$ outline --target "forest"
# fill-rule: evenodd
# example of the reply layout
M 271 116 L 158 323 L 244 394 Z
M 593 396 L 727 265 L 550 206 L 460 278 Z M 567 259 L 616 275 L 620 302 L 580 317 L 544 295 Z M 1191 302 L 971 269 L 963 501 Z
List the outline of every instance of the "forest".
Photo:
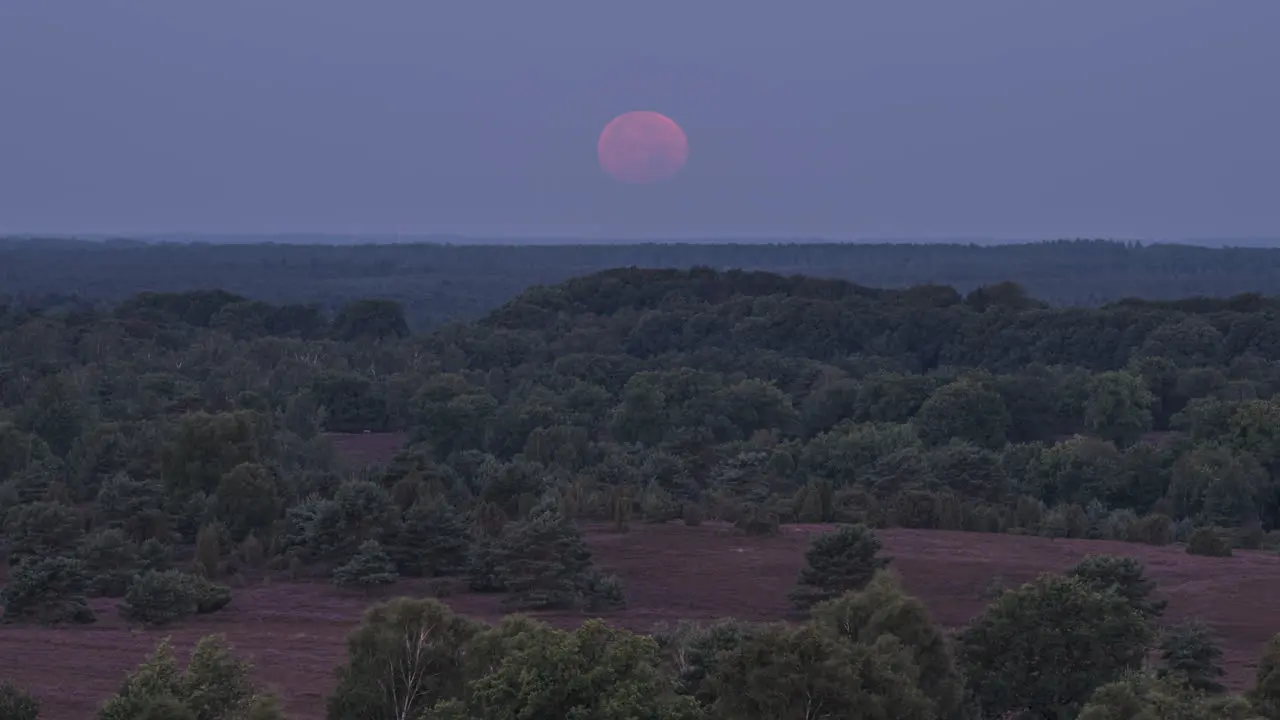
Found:
M 1185 546 L 1187 554 L 1223 558 L 1280 547 L 1280 302 L 1272 297 L 1274 252 L 1060 243 L 1033 251 L 1026 248 L 824 248 L 811 246 L 690 250 L 702 262 L 723 253 L 790 273 L 826 264 L 828 274 L 853 274 L 854 262 L 877 260 L 878 288 L 831 277 L 716 268 L 612 268 L 550 283 L 557 273 L 618 259 L 669 263 L 680 248 L 375 248 L 354 263 L 355 248 L 108 247 L 84 253 L 11 244 L 3 253 L 2 286 L 15 289 L 0 312 L 0 513 L 7 583 L 0 592 L 5 624 L 89 626 L 105 597 L 129 623 L 163 627 L 216 613 L 235 601 L 232 578 L 313 580 L 372 594 L 423 577 L 439 584 L 442 599 L 398 598 L 370 603 L 326 702 L 329 718 L 1280 718 L 1280 639 L 1260 649 L 1256 686 L 1244 693 L 1227 692 L 1211 632 L 1200 626 L 1164 622 L 1157 591 L 1140 562 L 1121 555 L 1096 555 L 1068 571 L 994 593 L 988 608 L 965 627 L 950 633 L 903 586 L 875 531 L 894 527 Z M 627 586 L 595 564 L 579 528 L 594 522 L 624 533 L 634 524 L 730 523 L 741 534 L 767 538 L 791 523 L 823 523 L 836 527 L 814 540 L 796 582 L 792 616 L 774 622 L 683 623 L 636 634 L 607 623 L 627 603 Z M 127 678 L 98 714 L 101 719 L 287 717 L 249 667 L 214 635 L 195 649 L 184 670 L 166 644 Z M 354 468 L 335 452 L 334 435 L 403 433 L 407 440 L 388 462 Z M 447 586 L 500 595 L 509 617 L 491 625 L 449 610 Z M 39 703 L 14 682 L 0 685 L 0 718 L 36 718 Z M 1112 255 L 1129 258 L 1106 272 L 1068 277 L 1054 258 L 1075 258 L 1074 270 Z M 543 624 L 537 613 L 561 609 L 602 618 L 567 630 Z M 410 291 L 414 274 L 395 279 L 408 263 L 432 268 L 440 280 Z M 218 290 L 141 288 L 148 283 L 216 283 L 247 270 Z M 500 287 L 483 288 L 506 264 L 523 265 Z M 461 293 L 431 309 L 448 275 Z

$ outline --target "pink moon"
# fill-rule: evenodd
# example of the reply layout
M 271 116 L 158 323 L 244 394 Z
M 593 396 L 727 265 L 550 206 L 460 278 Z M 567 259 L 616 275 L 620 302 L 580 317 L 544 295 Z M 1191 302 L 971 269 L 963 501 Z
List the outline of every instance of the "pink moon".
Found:
M 651 111 L 633 111 L 617 116 L 604 127 L 598 139 L 597 152 L 601 168 L 616 180 L 633 184 L 652 184 L 672 178 L 683 168 L 688 156 L 688 141 L 684 132 L 677 123 L 664 115 Z

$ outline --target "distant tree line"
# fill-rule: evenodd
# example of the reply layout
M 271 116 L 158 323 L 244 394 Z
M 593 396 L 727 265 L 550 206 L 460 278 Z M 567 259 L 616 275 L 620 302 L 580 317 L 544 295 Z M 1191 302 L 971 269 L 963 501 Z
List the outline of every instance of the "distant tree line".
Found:
M 809 243 L 737 244 L 632 244 L 517 246 L 420 244 L 346 245 L 150 243 L 122 240 L 99 242 L 52 239 L 0 238 L 0 292 L 22 303 L 49 306 L 122 301 L 144 291 L 179 292 L 219 289 L 275 305 L 311 305 L 330 315 L 352 300 L 378 298 L 398 302 L 411 328 L 422 332 L 451 323 L 475 320 L 532 287 L 617 267 L 746 269 L 840 279 L 871 286 L 901 288 L 924 284 L 947 285 L 964 292 L 1011 279 L 1035 296 L 1055 306 L 1096 306 L 1130 297 L 1171 300 L 1195 296 L 1223 297 L 1243 292 L 1280 296 L 1280 248 L 1212 248 L 1086 240 L 987 246 L 956 244 L 829 244 Z

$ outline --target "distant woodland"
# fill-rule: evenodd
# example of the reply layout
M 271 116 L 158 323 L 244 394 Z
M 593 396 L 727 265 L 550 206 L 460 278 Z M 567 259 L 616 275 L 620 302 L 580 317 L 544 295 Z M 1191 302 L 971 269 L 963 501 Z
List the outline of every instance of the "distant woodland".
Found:
M 463 623 L 437 604 L 403 600 L 374 608 L 354 638 L 327 716 L 333 720 L 404 717 L 521 717 L 531 701 L 560 702 L 536 717 L 633 718 L 1280 718 L 1280 639 L 1267 650 L 1252 694 L 1230 697 L 1218 682 L 1220 653 L 1201 630 L 1165 627 L 1140 564 L 1127 558 L 1095 558 L 1064 576 L 994 593 L 990 609 L 949 640 L 893 583 L 873 531 L 890 526 L 1173 544 L 1205 557 L 1280 545 L 1280 349 L 1279 252 L 1064 243 L 1022 247 L 634 247 L 606 248 L 9 246 L 0 260 L 3 287 L 28 299 L 59 292 L 63 301 L 0 306 L 0 502 L 8 580 L 1 596 L 4 623 L 93 623 L 89 596 L 114 597 L 128 621 L 159 626 L 226 607 L 235 576 L 323 577 L 355 591 L 412 577 L 454 579 L 472 591 L 501 593 L 512 612 L 566 608 L 601 614 L 626 604 L 626 587 L 595 566 L 575 523 L 728 522 L 750 535 L 773 535 L 782 523 L 841 523 L 845 529 L 815 541 L 794 593 L 801 625 L 687 627 L 652 641 L 591 624 L 566 635 L 516 620 L 488 630 Z M 382 669 L 400 652 L 406 628 L 426 628 L 415 662 L 454 674 L 427 689 L 395 686 L 417 703 L 414 714 L 395 714 Z M 384 465 L 354 470 L 337 462 L 330 433 L 404 432 L 409 442 Z M 127 703 L 196 705 L 191 679 L 152 699 L 137 680 L 99 718 L 154 717 Z M 876 288 L 830 278 L 709 268 L 731 264 L 876 278 Z M 497 658 L 474 666 L 428 653 L 471 644 Z M 595 264 L 702 265 L 691 269 L 612 269 L 550 284 Z M 612 658 L 608 671 L 579 667 L 583 657 Z M 116 301 L 98 308 L 67 301 L 70 295 Z M 815 715 L 800 697 L 833 709 Z M 1156 299 L 1100 302 L 1145 293 Z
M 143 291 L 179 292 L 216 288 L 274 304 L 315 304 L 329 312 L 354 299 L 381 298 L 400 303 L 411 328 L 419 332 L 452 322 L 476 319 L 532 286 L 558 283 L 585 274 L 618 267 L 743 269 L 834 278 L 876 287 L 899 288 L 922 284 L 948 285 L 962 292 L 1008 280 L 1021 284 L 1029 294 L 1056 306 L 1094 306 L 1128 297 L 1164 300 L 1197 296 L 1221 297 L 1246 292 L 1280 295 L 1280 250 L 1252 248 L 1222 249 L 1168 245 L 1145 246 L 1101 241 L 1074 241 L 1000 246 L 944 245 L 725 244 L 502 246 L 430 245 L 278 245 L 145 244 L 134 241 L 0 240 L 0 294 L 21 299 L 24 303 L 57 304 L 73 296 L 83 300 L 117 302 Z

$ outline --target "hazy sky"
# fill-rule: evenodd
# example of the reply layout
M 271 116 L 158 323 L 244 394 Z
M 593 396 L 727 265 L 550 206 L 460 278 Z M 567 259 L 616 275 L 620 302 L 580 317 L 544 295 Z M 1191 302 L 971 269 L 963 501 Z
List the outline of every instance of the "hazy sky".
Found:
M 1023 237 L 1100 236 L 1140 239 L 1280 234 L 1280 0 L 436 0 L 0 0 L 0 232 L 307 231 L 609 236 Z M 595 137 L 611 116 L 632 109 L 656 109 L 684 125 L 690 140 L 690 161 L 681 176 L 659 187 L 622 186 L 603 175 L 595 160 Z

